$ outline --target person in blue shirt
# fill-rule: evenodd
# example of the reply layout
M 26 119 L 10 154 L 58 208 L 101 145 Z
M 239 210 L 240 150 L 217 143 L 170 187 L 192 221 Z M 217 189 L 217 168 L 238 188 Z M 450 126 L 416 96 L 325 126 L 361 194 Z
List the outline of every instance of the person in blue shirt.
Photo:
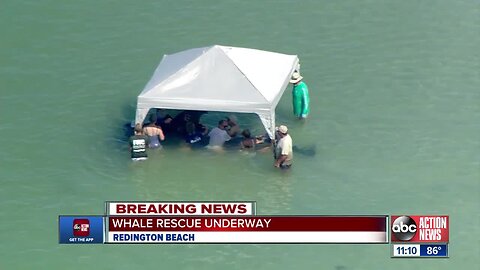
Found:
M 200 143 L 204 138 L 208 132 L 208 128 L 205 126 L 201 124 L 196 125 L 194 122 L 190 121 L 186 123 L 186 132 L 185 139 L 186 143 L 187 143 L 191 145 Z

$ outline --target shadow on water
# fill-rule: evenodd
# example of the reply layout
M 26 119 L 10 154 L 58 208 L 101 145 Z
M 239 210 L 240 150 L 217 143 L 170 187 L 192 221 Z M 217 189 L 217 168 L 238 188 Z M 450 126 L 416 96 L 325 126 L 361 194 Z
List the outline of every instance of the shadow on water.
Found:
M 126 123 L 124 123 L 122 127 L 122 132 L 117 133 L 120 134 L 122 134 L 121 138 L 119 138 L 121 142 L 127 143 L 129 138 L 134 135 L 133 129 L 130 122 Z
M 127 144 L 129 139 L 133 134 L 133 129 L 131 125 L 131 119 L 130 121 L 132 115 L 135 115 L 135 106 L 131 104 L 124 104 L 122 108 L 122 119 L 117 122 L 113 131 L 112 130 L 114 139 L 115 137 L 115 142 L 119 144 L 117 145 L 123 146 Z
M 312 144 L 313 145 L 303 146 L 295 145 L 293 146 L 293 150 L 294 154 L 299 154 L 308 157 L 314 157 L 316 154 L 316 145 Z M 225 143 L 225 150 L 238 150 L 240 146 L 240 142 L 242 141 L 242 137 L 237 137 Z M 256 149 L 254 150 L 260 151 L 264 151 L 268 148 L 272 148 L 269 144 L 263 143 L 265 144 L 260 144 L 256 145 Z
M 314 157 L 316 154 L 316 145 L 312 145 L 304 147 L 299 146 L 295 145 L 293 147 L 293 151 L 296 155 L 297 153 L 308 157 Z

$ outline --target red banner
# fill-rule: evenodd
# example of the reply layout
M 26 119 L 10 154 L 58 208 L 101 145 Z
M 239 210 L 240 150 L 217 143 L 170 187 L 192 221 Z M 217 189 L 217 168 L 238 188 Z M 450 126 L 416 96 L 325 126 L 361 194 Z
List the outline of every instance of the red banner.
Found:
M 122 231 L 294 231 L 298 232 L 303 231 L 308 231 L 327 232 L 331 231 L 340 232 L 386 232 L 386 216 L 262 216 L 248 217 L 244 216 L 240 217 L 131 217 L 115 217 L 108 217 L 109 232 Z

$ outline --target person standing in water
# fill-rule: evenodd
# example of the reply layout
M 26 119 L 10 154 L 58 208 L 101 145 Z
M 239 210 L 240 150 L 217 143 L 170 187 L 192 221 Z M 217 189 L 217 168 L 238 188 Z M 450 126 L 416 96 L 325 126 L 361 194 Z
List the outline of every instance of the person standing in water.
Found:
M 148 156 L 147 155 L 146 149 L 149 141 L 148 136 L 144 135 L 143 132 L 142 125 L 138 123 L 138 124 L 135 125 L 134 131 L 134 135 L 130 137 L 129 142 L 131 154 L 131 159 L 134 161 L 142 160 L 146 160 Z
M 299 72 L 295 71 L 292 75 L 292 77 L 290 81 L 293 85 L 292 95 L 293 105 L 293 112 L 296 117 L 300 119 L 304 119 L 308 117 L 309 111 L 309 104 L 310 100 L 309 95 L 308 88 L 305 82 L 303 82 L 303 78 Z
M 225 142 L 231 140 L 231 138 L 227 132 L 226 130 L 228 127 L 228 121 L 223 119 L 219 121 L 218 126 L 214 128 L 209 132 L 208 136 L 210 137 L 209 139 L 209 143 L 206 148 L 215 149 L 221 149 Z
M 156 119 L 157 121 L 156 115 L 151 115 L 150 122 L 148 125 L 143 128 L 143 132 L 147 135 L 149 139 L 149 143 L 148 147 L 151 148 L 160 148 L 162 147 L 160 141 L 166 140 L 165 139 L 165 137 L 161 127 L 157 126 L 156 123 Z
M 226 117 L 226 119 L 228 123 L 228 127 L 227 132 L 230 137 L 236 137 L 240 132 L 240 128 L 238 124 L 238 121 L 235 115 L 231 115 L 228 117 Z
M 277 133 L 279 137 L 275 150 L 275 158 L 274 167 L 284 169 L 288 169 L 292 166 L 293 156 L 293 144 L 292 139 L 288 133 L 288 129 L 286 125 L 282 125 L 277 128 Z

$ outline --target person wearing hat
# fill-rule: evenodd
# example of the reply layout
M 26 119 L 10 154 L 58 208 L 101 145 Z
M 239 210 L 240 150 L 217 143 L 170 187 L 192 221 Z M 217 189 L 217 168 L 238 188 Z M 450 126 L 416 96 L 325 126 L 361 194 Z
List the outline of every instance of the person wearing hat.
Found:
M 292 77 L 290 81 L 293 85 L 292 95 L 293 105 L 293 112 L 296 117 L 300 119 L 306 119 L 309 113 L 309 97 L 308 88 L 305 82 L 303 82 L 302 77 L 299 72 L 295 71 L 292 75 Z
M 277 128 L 277 133 L 279 137 L 279 141 L 277 143 L 275 151 L 275 159 L 274 166 L 278 168 L 287 169 L 291 167 L 293 158 L 293 145 L 291 136 L 288 133 L 288 129 L 286 125 L 282 125 Z

